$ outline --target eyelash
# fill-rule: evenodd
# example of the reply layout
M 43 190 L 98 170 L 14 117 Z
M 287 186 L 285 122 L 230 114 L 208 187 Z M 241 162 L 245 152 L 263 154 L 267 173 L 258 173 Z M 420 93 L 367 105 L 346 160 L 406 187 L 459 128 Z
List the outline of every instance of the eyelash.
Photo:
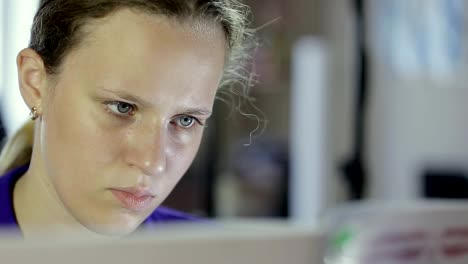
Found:
M 137 111 L 137 106 L 126 102 L 118 101 L 108 101 L 104 103 L 107 109 L 110 113 L 111 114 L 119 118 L 126 118 L 135 114 L 136 109 Z M 170 123 L 187 130 L 194 129 L 195 125 L 195 123 L 203 127 L 206 127 L 206 124 L 205 124 L 199 119 L 193 116 L 187 115 L 179 115 L 174 118 Z M 115 111 L 110 107 L 113 106 L 117 107 L 121 104 L 124 104 L 129 106 L 133 109 L 128 113 L 117 113 L 120 111 Z M 193 119 L 193 123 L 189 126 L 185 127 L 178 124 L 177 124 L 179 119 L 179 122 L 182 118 L 186 118 L 187 117 Z
M 172 121 L 171 119 L 171 124 L 176 124 L 176 126 L 186 130 L 195 129 L 196 126 L 195 125 L 197 124 L 202 127 L 206 127 L 206 125 L 197 118 L 189 115 L 182 115 L 175 117 Z M 193 123 L 189 126 L 188 127 L 182 126 L 177 124 L 178 120 L 180 121 L 182 119 L 187 117 L 193 119 Z
M 124 118 L 129 116 L 134 115 L 134 113 L 137 109 L 137 107 L 136 106 L 129 103 L 118 101 L 109 101 L 104 103 L 108 111 L 109 109 L 110 113 L 120 118 Z M 117 107 L 122 104 L 130 106 L 133 109 L 128 113 L 119 113 L 119 111 L 114 111 L 111 107 L 113 106 Z

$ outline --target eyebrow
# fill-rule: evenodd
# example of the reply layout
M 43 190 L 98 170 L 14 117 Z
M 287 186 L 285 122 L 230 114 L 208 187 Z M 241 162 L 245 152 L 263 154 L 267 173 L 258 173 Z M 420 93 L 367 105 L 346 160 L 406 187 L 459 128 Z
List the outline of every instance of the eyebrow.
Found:
M 191 108 L 186 110 L 182 112 L 184 112 L 184 114 L 193 115 L 204 115 L 208 116 L 212 114 L 213 113 L 209 110 L 205 108 Z
M 126 92 L 122 91 L 114 90 L 103 88 L 103 91 L 108 92 L 114 94 L 118 96 L 122 99 L 136 103 L 143 106 L 148 107 L 152 105 L 150 102 L 139 96 L 130 94 Z
M 124 100 L 127 100 L 135 103 L 144 107 L 148 107 L 152 106 L 152 103 L 139 96 L 130 94 L 128 92 L 122 91 L 112 90 L 104 88 L 102 89 L 107 92 L 112 93 L 120 97 Z M 210 115 L 213 113 L 210 109 L 202 107 L 197 107 L 193 108 L 185 108 L 182 112 L 184 113 L 182 114 L 195 115 Z

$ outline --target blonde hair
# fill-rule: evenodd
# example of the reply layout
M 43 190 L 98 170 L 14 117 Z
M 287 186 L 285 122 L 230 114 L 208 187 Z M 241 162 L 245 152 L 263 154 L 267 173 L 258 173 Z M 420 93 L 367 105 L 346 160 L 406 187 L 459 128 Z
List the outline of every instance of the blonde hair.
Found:
M 122 8 L 130 8 L 149 13 L 165 15 L 183 20 L 187 18 L 198 18 L 204 20 L 208 19 L 218 23 L 223 27 L 228 45 L 228 51 L 227 60 L 217 99 L 226 101 L 221 95 L 233 94 L 250 102 L 249 90 L 252 85 L 252 75 L 251 70 L 248 66 L 251 62 L 251 53 L 256 45 L 253 30 L 249 29 L 250 9 L 237 0 L 41 0 L 38 11 L 35 16 L 32 28 L 29 47 L 37 52 L 43 60 L 46 70 L 49 75 L 59 74 L 64 57 L 81 43 L 85 33 L 81 30 L 88 20 L 102 18 Z M 21 129 L 8 140 L 0 155 L 0 175 L 12 169 L 30 162 L 32 152 L 34 125 L 33 121 L 28 121 Z M 234 87 L 241 88 L 240 94 L 234 91 Z
M 34 122 L 30 120 L 25 123 L 11 138 L 9 138 L 2 150 L 0 156 L 0 174 L 3 174 L 10 170 L 26 164 L 30 162 L 34 137 Z

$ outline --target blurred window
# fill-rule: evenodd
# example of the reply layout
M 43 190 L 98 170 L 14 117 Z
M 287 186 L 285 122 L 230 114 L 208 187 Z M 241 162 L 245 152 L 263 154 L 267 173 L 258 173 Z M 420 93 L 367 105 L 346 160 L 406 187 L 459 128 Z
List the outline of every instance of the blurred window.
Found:
M 16 65 L 16 56 L 20 50 L 28 46 L 30 31 L 34 15 L 37 10 L 39 0 L 1 0 L 0 5 L 0 90 L 1 95 L 0 100 L 0 109 L 2 114 L 1 118 L 6 128 L 7 134 L 10 134 L 17 130 L 27 118 L 29 110 L 26 107 L 19 93 Z
M 4 2 L 6 1 L 0 1 L 0 95 L 2 94 L 3 90 L 3 70 L 4 72 L 3 63 L 4 65 L 3 60 L 4 46 L 3 44 L 4 40 L 3 35 L 4 37 L 4 28 L 3 30 L 4 24 Z

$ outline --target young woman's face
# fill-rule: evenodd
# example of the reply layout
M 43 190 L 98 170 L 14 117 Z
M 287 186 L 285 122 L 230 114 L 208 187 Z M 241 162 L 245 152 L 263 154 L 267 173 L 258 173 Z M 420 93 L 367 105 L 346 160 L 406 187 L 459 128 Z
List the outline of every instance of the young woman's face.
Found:
M 62 203 L 75 219 L 88 228 L 99 233 L 124 234 L 133 231 L 167 196 L 189 167 L 199 147 L 205 124 L 211 112 L 217 88 L 223 72 L 225 52 L 225 42 L 223 30 L 213 25 L 182 24 L 165 17 L 140 14 L 124 10 L 90 25 L 84 42 L 65 58 L 62 71 L 58 75 L 56 85 L 52 88 L 49 101 L 43 105 L 43 115 L 40 129 L 41 155 L 48 175 Z

